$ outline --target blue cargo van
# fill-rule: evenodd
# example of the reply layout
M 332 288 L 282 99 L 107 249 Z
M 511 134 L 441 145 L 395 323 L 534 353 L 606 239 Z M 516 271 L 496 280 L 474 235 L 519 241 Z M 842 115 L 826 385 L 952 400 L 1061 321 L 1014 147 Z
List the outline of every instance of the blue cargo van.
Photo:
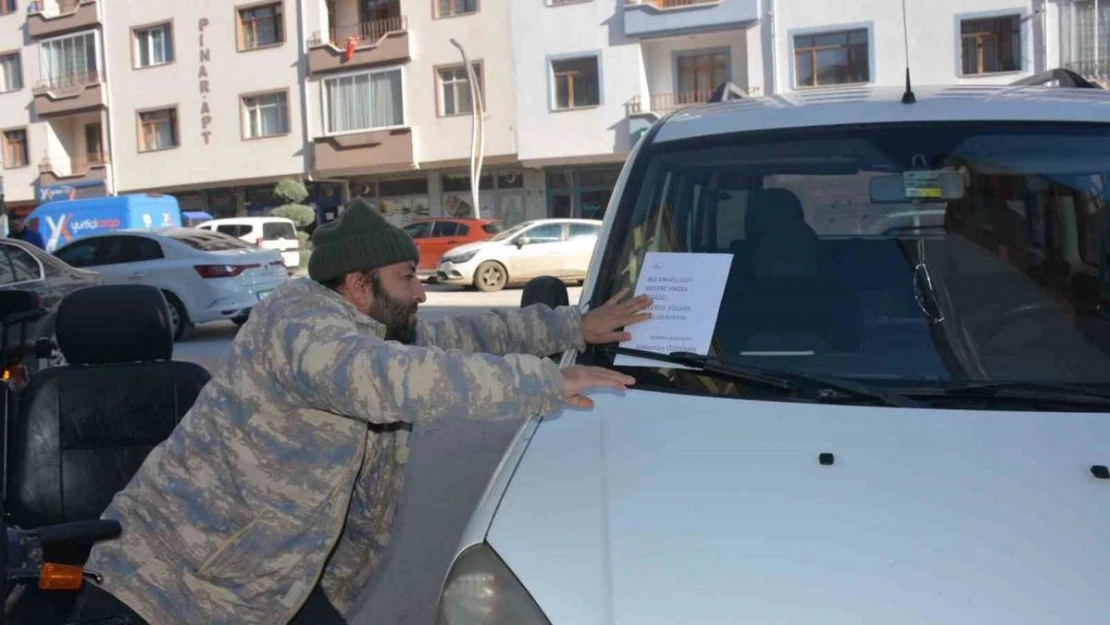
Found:
M 134 194 L 51 202 L 41 204 L 27 216 L 27 225 L 41 234 L 46 244 L 46 250 L 50 252 L 72 241 L 88 236 L 117 230 L 182 226 L 182 217 L 179 205 L 175 197 L 161 194 Z

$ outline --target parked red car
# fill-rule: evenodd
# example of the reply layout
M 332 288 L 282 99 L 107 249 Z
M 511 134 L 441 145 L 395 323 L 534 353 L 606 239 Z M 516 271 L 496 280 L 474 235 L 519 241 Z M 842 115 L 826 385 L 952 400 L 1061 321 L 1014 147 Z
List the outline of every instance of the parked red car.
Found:
M 433 277 L 441 256 L 451 248 L 468 243 L 489 239 L 503 230 L 500 221 L 496 220 L 437 217 L 416 219 L 402 229 L 414 239 L 420 254 L 417 272 L 420 277 Z

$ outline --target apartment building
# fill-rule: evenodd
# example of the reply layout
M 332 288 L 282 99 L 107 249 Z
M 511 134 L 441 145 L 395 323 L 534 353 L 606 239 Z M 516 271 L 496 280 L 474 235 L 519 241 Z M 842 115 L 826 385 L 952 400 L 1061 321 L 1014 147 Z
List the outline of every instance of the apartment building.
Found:
M 509 33 L 510 3 L 490 0 L 306 0 L 305 19 L 312 33 L 308 42 L 307 127 L 311 146 L 309 170 L 315 179 L 342 181 L 351 196 L 370 197 L 389 220 L 400 223 L 419 215 L 472 215 L 469 169 L 476 107 L 463 57 L 464 50 L 479 88 L 484 162 L 478 214 L 517 222 L 525 219 L 525 173 L 517 157 L 516 108 Z
M 185 2 L 138 0 L 102 0 L 109 6 L 104 27 L 107 60 L 115 183 L 119 193 L 156 191 L 175 194 L 185 209 L 201 209 L 220 214 L 260 211 L 275 204 L 270 191 L 279 179 L 304 173 L 300 33 L 297 3 L 292 0 L 232 2 L 225 0 L 192 0 Z
M 97 0 L 39 0 L 28 3 L 0 0 L 0 140 L 3 150 L 3 188 L 7 204 L 15 208 L 29 208 L 42 201 L 58 197 L 76 197 L 112 193 L 112 168 L 104 137 L 108 100 L 103 81 L 102 6 Z
M 174 193 L 186 208 L 221 214 L 259 214 L 274 205 L 273 183 L 287 176 L 302 177 L 326 221 L 349 196 L 371 197 L 395 224 L 423 215 L 481 215 L 511 223 L 544 216 L 602 217 L 626 154 L 655 119 L 671 111 L 707 100 L 716 86 L 726 81 L 753 95 L 902 84 L 908 59 L 916 83 L 1004 84 L 1053 67 L 1067 66 L 1094 78 L 1110 72 L 1110 0 L 906 0 L 905 23 L 900 0 L 861 0 L 832 4 L 810 0 L 189 0 L 0 0 L 0 124 L 4 153 L 3 185 L 9 205 L 20 209 L 59 197 L 151 191 Z M 477 125 L 484 161 L 478 206 L 473 208 L 468 169 Z

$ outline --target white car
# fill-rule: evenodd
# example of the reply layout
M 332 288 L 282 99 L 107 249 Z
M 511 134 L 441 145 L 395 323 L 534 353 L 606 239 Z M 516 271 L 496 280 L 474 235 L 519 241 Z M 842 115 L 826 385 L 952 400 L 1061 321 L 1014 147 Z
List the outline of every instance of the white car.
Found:
M 602 224 L 601 220 L 568 219 L 542 219 L 523 222 L 501 232 L 489 239 L 465 244 L 451 249 L 444 253 L 436 270 L 436 282 L 472 286 L 482 291 L 497 291 L 513 284 L 520 284 L 539 276 L 552 276 L 567 281 L 584 281 Z
M 195 227 L 204 230 L 217 232 L 234 237 L 257 247 L 279 251 L 287 268 L 291 271 L 298 269 L 301 262 L 300 243 L 297 237 L 295 224 L 291 219 L 279 217 L 237 217 L 216 219 L 199 223 Z
M 227 319 L 240 325 L 246 321 L 252 307 L 274 289 L 290 279 L 278 252 L 256 248 L 231 236 L 189 228 L 168 228 L 142 231 L 120 231 L 81 238 L 56 250 L 55 255 L 73 267 L 96 269 L 104 284 L 138 283 L 156 286 L 164 292 L 170 305 L 175 340 L 183 340 L 194 325 Z
M 914 89 L 916 98 L 903 104 L 903 90 L 878 87 L 831 89 L 707 104 L 662 119 L 638 142 L 618 180 L 580 302 L 604 302 L 623 287 L 659 286 L 653 319 L 632 329 L 632 342 L 565 353 L 561 362 L 614 367 L 638 378 L 625 394 L 597 393 L 594 408 L 525 421 L 468 522 L 441 590 L 438 625 L 911 624 L 1104 625 L 1110 613 L 1110 468 L 1110 237 L 1110 94 L 1099 89 L 976 85 Z M 905 219 L 904 211 L 921 211 L 921 229 Z

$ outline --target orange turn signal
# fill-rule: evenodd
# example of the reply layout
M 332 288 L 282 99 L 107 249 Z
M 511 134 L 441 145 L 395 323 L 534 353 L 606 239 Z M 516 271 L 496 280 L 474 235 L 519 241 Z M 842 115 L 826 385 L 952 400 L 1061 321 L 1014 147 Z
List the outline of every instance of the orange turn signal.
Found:
M 80 589 L 83 581 L 83 568 L 79 566 L 65 565 L 50 563 L 45 563 L 42 568 L 39 579 L 38 588 L 42 590 L 67 590 L 71 591 Z
M 9 382 L 13 381 L 17 383 L 22 383 L 26 381 L 26 371 L 24 367 L 20 365 L 16 365 L 8 368 L 4 368 L 0 374 L 0 378 L 5 382 Z

